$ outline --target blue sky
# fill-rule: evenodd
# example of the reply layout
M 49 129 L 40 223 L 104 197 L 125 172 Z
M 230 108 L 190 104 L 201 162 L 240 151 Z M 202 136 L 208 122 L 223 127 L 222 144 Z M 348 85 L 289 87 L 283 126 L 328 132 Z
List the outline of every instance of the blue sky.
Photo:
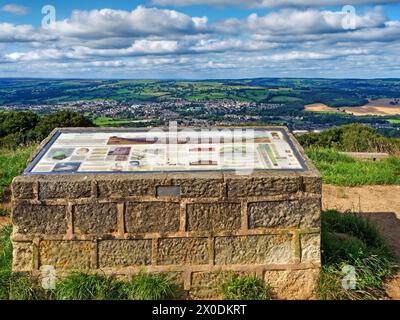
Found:
M 0 77 L 113 78 L 189 78 L 193 79 L 216 78 L 277 77 L 375 78 L 384 77 L 400 77 L 400 1 L 390 0 L 377 1 L 365 0 L 282 0 L 173 0 L 123 1 L 119 0 L 77 1 L 12 1 L 0 1 Z M 56 9 L 56 19 L 49 28 L 42 28 L 42 6 L 50 4 Z M 341 11 L 344 4 L 352 4 L 356 14 L 350 17 Z

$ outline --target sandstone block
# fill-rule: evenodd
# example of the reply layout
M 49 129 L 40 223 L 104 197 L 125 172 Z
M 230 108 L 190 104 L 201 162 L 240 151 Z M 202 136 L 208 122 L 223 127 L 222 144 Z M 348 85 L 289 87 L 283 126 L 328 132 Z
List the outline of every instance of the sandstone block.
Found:
M 320 220 L 321 204 L 320 199 L 310 198 L 304 198 L 299 200 L 287 201 L 268 201 L 249 203 L 248 207 L 249 227 L 250 229 L 259 228 L 308 228 L 319 227 Z
M 47 234 L 51 235 L 60 234 L 65 234 L 67 230 L 66 206 L 50 206 L 34 205 L 24 202 L 20 202 L 13 207 L 12 214 L 12 220 L 17 232 L 23 234 Z
M 196 203 L 187 205 L 187 231 L 208 231 L 212 233 L 214 232 L 227 231 L 235 231 L 241 228 L 241 203 L 233 203 L 219 202 L 217 203 Z
M 85 270 L 90 269 L 91 261 L 91 242 L 87 241 L 54 241 L 42 240 L 39 245 L 40 259 L 40 266 L 46 265 L 53 266 L 57 269 L 64 270 Z
M 129 233 L 164 232 L 175 232 L 179 231 L 180 219 L 180 204 L 176 202 L 128 202 L 126 206 L 125 221 L 126 231 Z
M 208 238 L 169 238 L 167 239 L 160 239 L 158 245 L 158 257 L 157 261 L 159 265 L 181 265 L 190 264 L 194 265 L 207 264 L 209 261 L 208 242 Z
M 12 187 L 12 192 L 14 199 L 33 199 L 35 198 L 34 189 L 34 182 L 15 179 L 12 184 L 11 189 Z
M 118 211 L 116 203 L 89 203 L 91 204 L 78 205 L 74 206 L 73 225 L 74 223 L 74 233 L 79 234 L 103 234 L 112 233 L 117 231 L 117 227 Z
M 41 200 L 52 199 L 65 199 L 88 198 L 91 196 L 91 181 L 81 181 L 67 180 L 63 181 L 39 181 L 39 196 Z
M 293 270 L 271 271 L 265 271 L 264 281 L 272 287 L 272 299 L 293 300 L 304 300 L 313 299 L 319 273 L 319 269 L 309 269 L 307 270 Z
M 13 267 L 12 267 L 14 272 L 28 272 L 32 270 L 33 262 L 33 254 L 32 243 L 30 242 L 13 242 Z
M 230 264 L 284 264 L 291 263 L 293 259 L 291 240 L 291 235 L 258 235 L 256 236 L 219 237 L 215 238 L 215 264 L 227 265 Z
M 286 194 L 292 194 L 298 192 L 301 188 L 301 178 L 296 176 L 291 177 L 279 176 L 267 176 L 265 177 L 257 178 L 255 177 L 246 179 L 244 178 L 231 178 L 227 179 L 227 192 L 228 198 L 233 199 L 237 198 L 261 196 L 270 196 Z
M 301 235 L 301 262 L 305 262 L 320 263 L 321 259 L 320 254 L 320 234 L 305 234 Z
M 135 266 L 148 265 L 151 261 L 151 240 L 103 240 L 105 241 L 100 241 L 98 246 L 99 250 L 99 267 L 114 267 L 112 268 Z

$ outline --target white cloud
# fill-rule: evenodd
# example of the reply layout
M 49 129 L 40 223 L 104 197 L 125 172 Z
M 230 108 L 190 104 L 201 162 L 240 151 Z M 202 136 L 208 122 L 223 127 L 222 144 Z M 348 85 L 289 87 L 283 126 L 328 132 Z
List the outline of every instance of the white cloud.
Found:
M 57 22 L 53 28 L 46 30 L 28 25 L 0 23 L 0 75 L 41 76 L 53 75 L 58 76 L 139 77 L 200 77 L 293 76 L 304 74 L 319 76 L 341 75 L 341 71 L 351 75 L 358 72 L 367 74 L 373 72 L 391 73 L 398 72 L 400 42 L 400 21 L 387 19 L 383 8 L 372 9 L 356 16 L 356 30 L 345 30 L 342 26 L 343 13 L 313 8 L 285 8 L 262 15 L 252 14 L 243 19 L 234 18 L 209 23 L 207 17 L 195 17 L 173 10 L 165 10 L 140 6 L 131 11 L 107 9 L 85 11 L 74 11 L 69 18 Z
M 172 10 L 167 10 L 140 6 L 132 11 L 106 9 L 87 11 L 74 11 L 69 19 L 57 21 L 51 30 L 54 33 L 63 36 L 84 38 L 87 39 L 100 39 L 106 37 L 132 37 L 148 35 L 166 35 L 198 33 L 207 31 L 207 17 L 191 17 L 182 13 Z
M 29 10 L 27 7 L 15 4 L 5 4 L 1 9 L 1 11 L 9 13 L 16 15 L 25 15 L 27 14 Z
M 261 17 L 256 14 L 251 14 L 246 20 L 230 19 L 215 24 L 216 31 L 229 33 L 244 32 L 255 34 L 320 34 L 334 32 L 346 32 L 342 24 L 345 14 L 341 12 L 323 11 L 312 9 L 301 10 L 293 9 L 283 9 L 279 11 L 270 13 Z M 362 29 L 383 26 L 387 20 L 381 7 L 368 12 L 362 16 L 356 14 L 356 29 Z

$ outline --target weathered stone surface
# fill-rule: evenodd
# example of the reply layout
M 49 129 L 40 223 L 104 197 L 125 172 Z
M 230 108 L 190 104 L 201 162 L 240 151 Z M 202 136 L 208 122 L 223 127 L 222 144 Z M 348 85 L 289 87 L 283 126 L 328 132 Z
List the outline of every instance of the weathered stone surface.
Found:
M 132 196 L 155 196 L 156 192 L 156 187 L 162 182 L 152 179 L 116 179 L 114 180 L 110 179 L 105 180 L 97 180 L 98 188 L 98 196 L 102 198 L 118 198 Z
M 305 235 L 301 235 L 301 262 L 305 262 L 320 263 L 321 258 L 320 257 L 320 234 L 303 234 Z
M 52 241 L 44 240 L 40 242 L 39 250 L 40 254 L 40 265 L 42 266 L 46 265 L 53 266 L 57 269 L 66 270 L 85 270 L 90 268 L 91 262 L 91 242 L 87 241 Z
M 296 176 L 291 177 L 279 176 L 269 176 L 271 177 L 253 178 L 246 178 L 227 179 L 227 190 L 228 198 L 232 199 L 245 197 L 264 196 L 269 196 L 285 194 L 291 194 L 295 193 L 301 189 L 301 178 Z
M 32 243 L 30 242 L 13 242 L 13 271 L 16 272 L 28 272 L 32 270 L 33 262 L 33 254 Z
M 122 267 L 146 265 L 150 264 L 151 260 L 151 240 L 103 240 L 105 241 L 100 241 L 98 246 L 99 250 L 99 267 L 111 267 L 115 268 L 118 267 Z
M 12 194 L 15 200 L 16 199 L 33 199 L 35 198 L 34 189 L 34 182 L 30 181 L 21 181 L 15 180 L 12 184 Z
M 289 201 L 281 201 L 259 202 L 249 203 L 248 207 L 249 227 L 250 229 L 259 228 L 277 228 L 275 227 L 284 228 L 306 228 L 319 227 L 320 221 L 321 203 L 320 199 L 308 198 L 302 198 L 304 199 Z
M 67 230 L 66 206 L 50 206 L 34 205 L 24 202 L 20 202 L 13 207 L 12 216 L 13 225 L 17 228 L 17 232 L 21 234 L 47 234 L 51 235 L 60 234 L 65 234 Z
M 218 179 L 176 179 L 178 180 L 173 180 L 173 184 L 181 186 L 181 198 L 220 198 L 224 188 L 223 181 Z
M 322 178 L 318 176 L 319 177 L 309 176 L 303 176 L 303 187 L 304 191 L 310 193 L 321 194 L 322 192 Z
M 61 182 L 59 181 L 39 181 L 39 196 L 41 200 L 50 199 L 66 199 L 85 198 L 89 198 L 91 195 L 91 181 L 82 181 L 66 180 Z
M 194 264 L 192 265 L 201 264 L 207 264 L 209 260 L 208 245 L 207 238 L 171 238 L 167 239 L 160 239 L 158 245 L 158 254 L 157 261 L 159 265 L 175 265 Z
M 319 273 L 319 269 L 309 269 L 307 270 L 293 270 L 271 271 L 266 271 L 264 279 L 266 283 L 270 284 L 272 288 L 272 299 L 293 300 L 304 300 L 313 299 Z
M 187 205 L 187 231 L 207 231 L 211 232 L 228 231 L 234 231 L 240 229 L 241 223 L 241 203 L 231 203 L 219 202 L 217 203 L 196 203 Z
M 189 294 L 191 299 L 222 299 L 220 287 L 225 280 L 226 280 L 230 273 L 225 271 L 226 272 L 196 272 L 192 273 L 191 287 Z
M 180 204 L 176 202 L 128 202 L 126 206 L 125 220 L 126 230 L 129 233 L 161 232 L 175 232 L 179 231 L 180 219 Z
M 116 203 L 89 203 L 91 204 L 78 205 L 74 206 L 74 216 L 73 214 L 74 232 L 76 234 L 103 234 L 116 232 L 118 228 L 117 227 L 118 211 Z
M 291 263 L 293 259 L 291 240 L 291 235 L 258 235 L 256 236 L 221 237 L 215 238 L 215 264 L 284 264 Z

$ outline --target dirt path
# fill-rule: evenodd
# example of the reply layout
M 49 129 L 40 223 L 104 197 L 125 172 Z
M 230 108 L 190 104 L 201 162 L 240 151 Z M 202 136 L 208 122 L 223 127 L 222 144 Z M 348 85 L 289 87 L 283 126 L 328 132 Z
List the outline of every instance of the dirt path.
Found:
M 364 214 L 376 222 L 386 239 L 389 245 L 394 249 L 398 261 L 400 264 L 400 186 L 366 186 L 350 188 L 351 187 L 337 187 L 329 185 L 323 185 L 323 209 L 337 209 L 341 211 L 348 210 Z M 397 277 L 387 286 L 387 290 L 390 297 L 400 300 L 400 272 Z

